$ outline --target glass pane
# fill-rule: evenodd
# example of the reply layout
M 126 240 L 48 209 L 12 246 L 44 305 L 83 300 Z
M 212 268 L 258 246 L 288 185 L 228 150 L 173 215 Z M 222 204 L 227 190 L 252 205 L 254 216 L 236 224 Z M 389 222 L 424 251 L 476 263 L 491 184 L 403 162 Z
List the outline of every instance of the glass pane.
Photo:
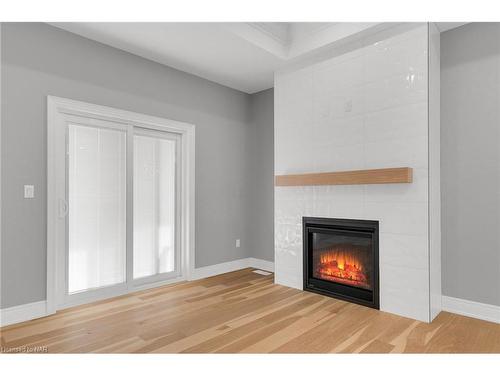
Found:
M 151 136 L 134 135 L 134 237 L 133 272 L 134 278 L 138 278 L 168 272 L 175 271 L 175 141 Z
M 126 134 L 120 131 L 75 125 L 69 125 L 69 243 L 68 266 L 68 292 L 73 293 L 124 282 L 126 273 Z
M 332 230 L 328 233 L 321 233 L 317 232 L 312 234 L 312 273 L 314 278 L 325 280 L 373 291 L 373 245 L 371 236 L 365 233 L 359 232 L 353 232 L 348 234 L 344 232 L 337 232 Z

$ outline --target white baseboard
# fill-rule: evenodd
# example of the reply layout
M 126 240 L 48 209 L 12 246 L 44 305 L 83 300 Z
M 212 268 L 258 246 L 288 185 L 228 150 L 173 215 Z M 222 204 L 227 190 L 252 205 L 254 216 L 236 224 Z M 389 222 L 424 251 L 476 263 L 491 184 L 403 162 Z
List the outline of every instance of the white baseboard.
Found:
M 264 260 L 255 258 L 245 258 L 237 260 L 203 267 L 199 268 L 195 268 L 189 280 L 195 280 L 213 276 L 242 269 L 251 267 L 261 269 L 267 271 L 274 272 L 274 263 L 269 261 Z
M 442 310 L 453 313 L 470 317 L 493 322 L 500 323 L 500 306 L 486 304 L 452 297 L 446 296 L 442 296 Z
M 0 310 L 0 326 L 2 327 L 38 318 L 42 317 L 47 315 L 46 301 L 39 301 L 35 302 L 11 307 Z

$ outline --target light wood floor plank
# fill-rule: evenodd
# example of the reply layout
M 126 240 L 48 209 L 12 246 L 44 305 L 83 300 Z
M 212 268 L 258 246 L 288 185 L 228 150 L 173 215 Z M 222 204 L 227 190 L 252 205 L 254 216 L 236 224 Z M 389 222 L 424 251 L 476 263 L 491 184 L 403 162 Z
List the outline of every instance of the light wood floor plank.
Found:
M 430 324 L 424 323 L 338 300 L 273 284 L 273 275 L 265 276 L 253 273 L 251 268 L 191 282 L 183 282 L 60 311 L 54 315 L 0 329 L 1 345 L 4 349 L 22 346 L 46 346 L 49 353 L 237 353 L 487 353 L 500 353 L 500 325 L 443 312 Z

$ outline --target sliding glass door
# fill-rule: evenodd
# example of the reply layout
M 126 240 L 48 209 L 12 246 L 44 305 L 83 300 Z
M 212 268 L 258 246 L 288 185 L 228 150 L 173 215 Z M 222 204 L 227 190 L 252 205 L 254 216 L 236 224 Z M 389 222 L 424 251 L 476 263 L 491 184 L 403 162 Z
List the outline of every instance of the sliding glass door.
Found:
M 178 160 L 180 156 L 180 137 L 173 133 L 143 129 L 137 126 L 119 124 L 94 119 L 90 121 L 76 116 L 69 116 L 74 121 L 68 122 L 66 131 L 67 143 L 66 173 L 67 189 L 67 251 L 65 255 L 66 272 L 64 304 L 71 305 L 123 293 L 138 285 L 174 278 L 180 275 L 179 218 L 178 208 L 179 194 L 179 175 Z
M 162 275 L 177 275 L 179 268 L 179 258 L 177 242 L 177 217 L 176 212 L 177 192 L 176 184 L 177 176 L 176 163 L 178 147 L 178 138 L 172 134 L 155 132 L 146 130 L 136 130 L 134 136 L 134 156 L 133 231 L 133 279 L 140 279 Z
M 68 220 L 68 286 L 68 294 L 78 293 L 94 289 L 126 282 L 126 131 L 117 129 L 69 124 L 68 129 L 68 201 L 69 205 Z
M 49 313 L 65 308 L 189 278 L 194 268 L 194 207 L 195 201 L 194 176 L 195 129 L 194 125 L 168 119 L 68 99 L 49 96 L 47 100 L 47 285 L 46 308 Z

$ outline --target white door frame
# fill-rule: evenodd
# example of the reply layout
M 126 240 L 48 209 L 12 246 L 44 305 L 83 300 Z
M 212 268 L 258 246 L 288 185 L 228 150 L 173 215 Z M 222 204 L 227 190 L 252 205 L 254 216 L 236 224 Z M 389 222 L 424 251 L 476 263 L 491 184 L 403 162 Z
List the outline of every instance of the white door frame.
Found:
M 60 252 L 66 252 L 65 234 L 66 230 L 65 205 L 66 191 L 65 162 L 66 156 L 66 146 L 65 131 L 60 131 L 66 127 L 66 115 L 75 115 L 91 119 L 97 119 L 109 121 L 128 126 L 131 131 L 136 127 L 175 133 L 180 136 L 181 155 L 180 178 L 180 205 L 179 209 L 181 225 L 180 230 L 181 276 L 175 279 L 146 284 L 134 285 L 132 290 L 145 289 L 181 280 L 190 279 L 194 272 L 195 234 L 195 125 L 176 121 L 89 103 L 52 96 L 47 96 L 47 292 L 46 297 L 47 315 L 55 313 L 58 308 L 65 307 L 57 299 L 61 276 L 61 266 L 58 262 Z M 128 293 L 130 289 L 123 292 L 111 293 L 109 297 L 121 294 Z M 91 301 L 80 301 L 83 303 Z

